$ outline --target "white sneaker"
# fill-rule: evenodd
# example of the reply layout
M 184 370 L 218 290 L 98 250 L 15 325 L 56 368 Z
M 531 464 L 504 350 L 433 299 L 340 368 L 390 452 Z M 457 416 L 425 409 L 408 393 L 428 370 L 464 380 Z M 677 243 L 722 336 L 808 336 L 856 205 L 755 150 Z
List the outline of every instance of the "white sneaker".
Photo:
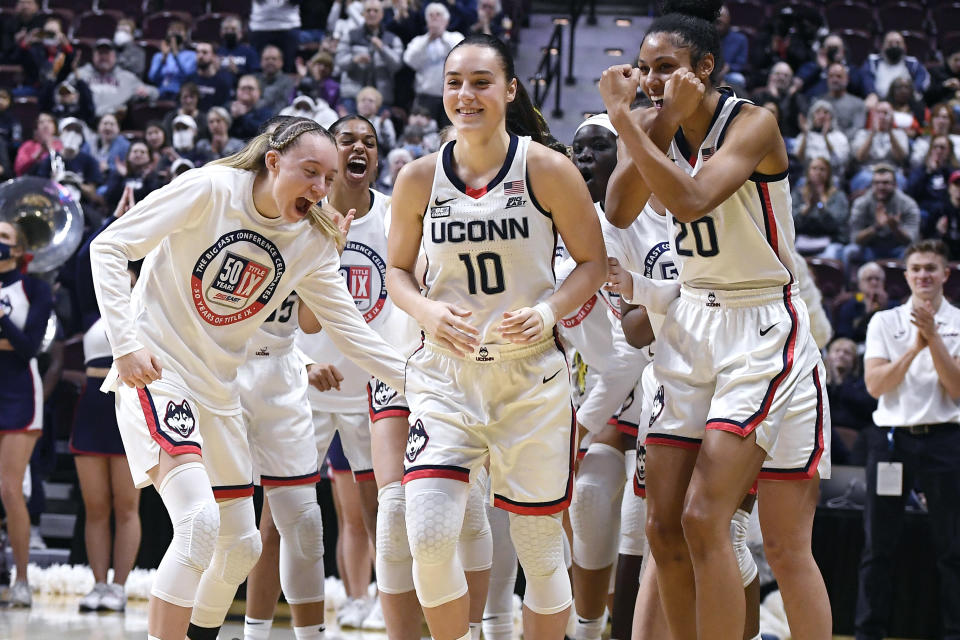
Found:
M 99 606 L 99 611 L 105 611 L 120 612 L 124 611 L 127 600 L 124 585 L 120 585 L 112 583 L 105 586 Z
M 378 596 L 374 601 L 372 606 L 366 617 L 363 621 L 361 627 L 364 630 L 385 631 L 386 627 L 380 600 Z
M 96 583 L 90 592 L 89 592 L 80 600 L 79 607 L 80 611 L 86 612 L 95 611 L 99 609 L 103 595 L 105 594 L 107 585 L 104 583 Z
M 38 526 L 32 525 L 31 527 L 29 548 L 32 550 L 43 550 L 47 549 L 47 545 L 40 534 Z
M 18 580 L 10 589 L 8 602 L 10 606 L 17 607 L 32 607 L 32 594 L 30 586 L 27 582 Z
M 359 629 L 367 615 L 370 607 L 369 603 L 363 598 L 348 599 L 340 610 L 337 615 L 337 624 L 342 628 L 350 628 Z

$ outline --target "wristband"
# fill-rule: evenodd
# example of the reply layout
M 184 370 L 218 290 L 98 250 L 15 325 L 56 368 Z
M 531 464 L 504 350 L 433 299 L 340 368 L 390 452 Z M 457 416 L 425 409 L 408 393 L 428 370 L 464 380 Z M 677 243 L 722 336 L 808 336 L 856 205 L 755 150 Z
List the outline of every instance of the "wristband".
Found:
M 545 335 L 551 332 L 556 322 L 556 318 L 555 313 L 552 307 L 548 302 L 544 301 L 536 304 L 532 309 L 539 314 L 543 325 L 542 327 L 541 334 Z

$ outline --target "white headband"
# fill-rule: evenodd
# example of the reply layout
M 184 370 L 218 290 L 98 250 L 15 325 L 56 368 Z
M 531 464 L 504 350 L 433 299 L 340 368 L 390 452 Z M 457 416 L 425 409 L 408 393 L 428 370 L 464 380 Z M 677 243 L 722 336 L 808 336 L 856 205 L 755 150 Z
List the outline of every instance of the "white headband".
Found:
M 588 118 L 579 125 L 575 133 L 579 132 L 584 126 L 594 125 L 602 127 L 612 132 L 617 137 L 618 133 L 610 121 L 608 114 L 603 113 L 592 116 Z

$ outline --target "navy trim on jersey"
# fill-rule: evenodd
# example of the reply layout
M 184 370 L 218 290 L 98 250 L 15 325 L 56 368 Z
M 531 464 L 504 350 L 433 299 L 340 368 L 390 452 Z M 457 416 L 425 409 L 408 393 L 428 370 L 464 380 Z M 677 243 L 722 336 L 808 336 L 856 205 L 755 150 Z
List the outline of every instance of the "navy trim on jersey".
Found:
M 809 479 L 817 469 L 824 450 L 823 429 L 823 396 L 818 367 L 814 367 L 813 372 L 813 379 L 817 394 L 817 417 L 814 428 L 814 448 L 804 467 L 789 469 L 770 469 L 762 468 L 759 475 L 760 479 L 778 480 L 789 479 Z
M 684 135 L 681 126 L 674 135 L 674 139 L 678 149 L 692 167 L 696 164 L 697 158 Z M 720 96 L 718 103 L 707 130 L 707 137 L 712 129 L 718 118 L 727 99 L 732 96 L 732 92 L 724 88 L 719 90 Z M 696 153 L 699 154 L 699 148 Z
M 505 159 L 497 175 L 486 185 L 479 189 L 468 187 L 456 174 L 453 168 L 453 150 L 456 140 L 450 142 L 442 149 L 442 164 L 445 174 L 455 188 L 468 196 L 476 199 L 493 190 L 506 176 L 513 162 L 520 141 L 517 136 L 510 134 L 510 142 Z
M 171 455 L 178 455 L 186 453 L 194 453 L 202 456 L 202 449 L 197 441 L 185 440 L 176 440 L 160 428 L 160 422 L 152 395 L 147 386 L 137 390 L 138 402 L 140 406 L 151 437 L 163 449 Z
M 525 174 L 527 189 L 531 202 L 540 213 L 552 220 L 552 214 L 544 209 L 540 204 L 533 191 L 529 175 L 529 166 L 525 170 Z
M 102 356 L 104 357 L 92 358 L 85 362 L 85 367 L 100 368 L 108 368 L 112 365 L 113 361 L 112 356 Z
M 775 174 L 766 174 L 755 172 L 750 176 L 749 180 L 755 182 L 764 182 L 762 183 L 776 182 L 788 178 L 788 171 Z
M 260 475 L 260 486 L 285 486 L 309 484 L 314 484 L 320 481 L 322 477 L 319 470 L 311 473 L 293 476 L 275 476 L 263 474 Z
M 715 149 L 719 150 L 723 142 L 729 126 L 734 119 L 738 114 L 741 108 L 746 103 L 743 101 L 738 101 L 732 108 L 728 117 L 719 134 L 715 145 Z

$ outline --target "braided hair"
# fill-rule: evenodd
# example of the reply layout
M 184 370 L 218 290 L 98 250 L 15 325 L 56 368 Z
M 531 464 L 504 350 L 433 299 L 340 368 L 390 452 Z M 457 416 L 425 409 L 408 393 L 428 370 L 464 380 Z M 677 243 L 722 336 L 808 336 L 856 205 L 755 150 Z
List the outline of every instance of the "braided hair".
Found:
M 336 144 L 332 134 L 314 120 L 300 117 L 278 116 L 265 123 L 260 133 L 251 139 L 243 149 L 235 154 L 208 163 L 208 165 L 217 165 L 257 172 L 265 171 L 265 157 L 267 152 L 272 150 L 282 155 L 296 146 L 302 134 L 318 135 L 330 141 L 335 148 Z M 325 235 L 333 239 L 339 249 L 343 247 L 345 239 L 339 229 L 318 204 L 313 204 L 308 213 L 309 222 Z

